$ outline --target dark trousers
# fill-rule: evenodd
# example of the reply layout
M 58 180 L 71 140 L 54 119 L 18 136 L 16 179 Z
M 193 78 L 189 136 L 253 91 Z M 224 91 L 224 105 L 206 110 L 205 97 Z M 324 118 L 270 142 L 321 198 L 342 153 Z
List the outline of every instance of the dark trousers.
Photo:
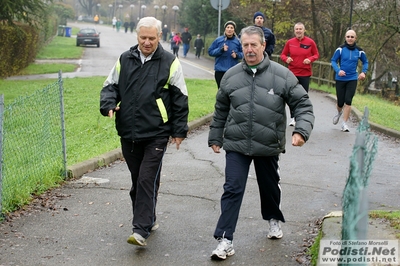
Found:
M 253 160 L 254 162 L 261 202 L 261 213 L 264 220 L 269 220 L 272 218 L 285 222 L 284 218 L 280 208 L 281 195 L 279 169 L 279 156 L 269 156 L 265 157 L 255 156 L 248 156 L 235 152 L 226 151 L 226 160 L 225 177 L 224 192 L 221 198 L 221 213 L 214 234 L 215 238 L 223 237 L 233 241 L 233 234 L 234 234 L 245 189 L 250 165 Z
M 168 138 L 162 138 L 147 141 L 133 142 L 125 139 L 121 139 L 121 144 L 122 152 L 128 166 L 131 176 L 132 185 L 130 191 L 130 195 L 132 203 L 133 213 L 133 219 L 132 223 L 133 227 L 133 232 L 138 233 L 146 238 L 150 235 L 150 231 L 156 220 L 156 206 L 159 186 L 160 184 L 160 174 L 162 166 L 162 161 L 168 142 Z
M 200 58 L 201 53 L 202 49 L 203 48 L 197 48 L 195 54 L 196 57 Z
M 173 54 L 177 57 L 179 57 L 178 53 L 179 51 L 179 47 L 173 47 Z
M 214 73 L 215 79 L 219 90 L 220 87 L 220 84 L 223 76 L 225 72 L 215 71 Z
M 302 85 L 302 87 L 306 90 L 307 94 L 309 90 L 310 76 L 296 76 L 296 77 L 298 80 L 300 85 Z
M 296 77 L 298 80 L 300 85 L 302 85 L 302 87 L 306 90 L 307 94 L 309 90 L 310 76 L 296 76 Z M 293 114 L 291 112 L 291 118 L 293 118 Z
M 338 107 L 342 108 L 345 104 L 349 106 L 353 105 L 352 104 L 352 100 L 356 92 L 357 84 L 358 80 L 353 80 L 349 81 L 336 81 L 336 85 L 337 103 Z

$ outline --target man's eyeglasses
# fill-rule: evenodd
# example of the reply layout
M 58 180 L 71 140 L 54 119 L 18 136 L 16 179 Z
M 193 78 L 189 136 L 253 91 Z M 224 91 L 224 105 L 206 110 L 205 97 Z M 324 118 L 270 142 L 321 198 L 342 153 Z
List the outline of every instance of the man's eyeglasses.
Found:
M 355 36 L 346 36 L 346 38 L 355 38 Z

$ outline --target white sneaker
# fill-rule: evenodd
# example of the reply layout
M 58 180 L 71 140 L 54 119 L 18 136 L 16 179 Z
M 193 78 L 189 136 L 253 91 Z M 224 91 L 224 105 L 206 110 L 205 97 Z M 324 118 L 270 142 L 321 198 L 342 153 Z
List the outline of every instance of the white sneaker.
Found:
M 131 234 L 127 240 L 128 243 L 131 244 L 141 246 L 146 246 L 147 244 L 145 238 L 141 236 L 141 235 L 137 233 L 133 233 L 132 236 Z
M 341 128 L 342 131 L 345 132 L 349 132 L 349 128 L 347 124 L 345 123 L 347 122 L 343 122 Z
M 279 239 L 283 237 L 283 235 L 279 222 L 279 220 L 274 219 L 270 219 L 269 221 L 269 225 L 270 227 L 269 232 L 267 236 L 270 239 Z
M 339 112 L 333 117 L 333 123 L 335 126 L 338 122 L 343 112 L 343 110 Z
M 295 126 L 295 122 L 296 123 L 294 118 L 292 118 L 290 124 L 289 122 L 289 126 Z
M 219 243 L 216 249 L 212 252 L 211 259 L 218 260 L 225 260 L 227 256 L 231 256 L 235 254 L 235 252 L 233 248 L 233 242 L 225 238 L 220 238 L 218 239 Z

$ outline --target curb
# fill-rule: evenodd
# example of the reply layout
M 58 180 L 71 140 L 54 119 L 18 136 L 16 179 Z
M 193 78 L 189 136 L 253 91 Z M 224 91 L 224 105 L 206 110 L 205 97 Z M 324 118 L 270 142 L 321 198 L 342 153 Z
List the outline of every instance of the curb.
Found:
M 104 154 L 71 166 L 67 167 L 67 179 L 74 178 L 80 178 L 86 173 L 90 172 L 123 158 L 122 152 L 120 148 L 111 151 Z M 192 121 L 188 123 L 189 131 L 191 131 L 211 121 L 213 114 L 209 114 L 199 119 Z

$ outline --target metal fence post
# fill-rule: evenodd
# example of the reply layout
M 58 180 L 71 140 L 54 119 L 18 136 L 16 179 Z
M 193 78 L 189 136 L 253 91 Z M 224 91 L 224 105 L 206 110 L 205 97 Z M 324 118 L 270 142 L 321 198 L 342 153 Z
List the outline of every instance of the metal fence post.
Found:
M 3 117 L 4 111 L 4 94 L 1 94 L 0 97 L 0 222 L 2 219 L 2 195 L 2 178 L 3 158 Z
M 67 161 L 66 142 L 65 123 L 64 101 L 63 92 L 63 88 L 62 71 L 60 70 L 58 74 L 59 91 L 60 99 L 60 114 L 61 124 L 62 144 L 63 154 L 64 172 L 64 176 L 67 180 L 68 177 L 67 166 Z

